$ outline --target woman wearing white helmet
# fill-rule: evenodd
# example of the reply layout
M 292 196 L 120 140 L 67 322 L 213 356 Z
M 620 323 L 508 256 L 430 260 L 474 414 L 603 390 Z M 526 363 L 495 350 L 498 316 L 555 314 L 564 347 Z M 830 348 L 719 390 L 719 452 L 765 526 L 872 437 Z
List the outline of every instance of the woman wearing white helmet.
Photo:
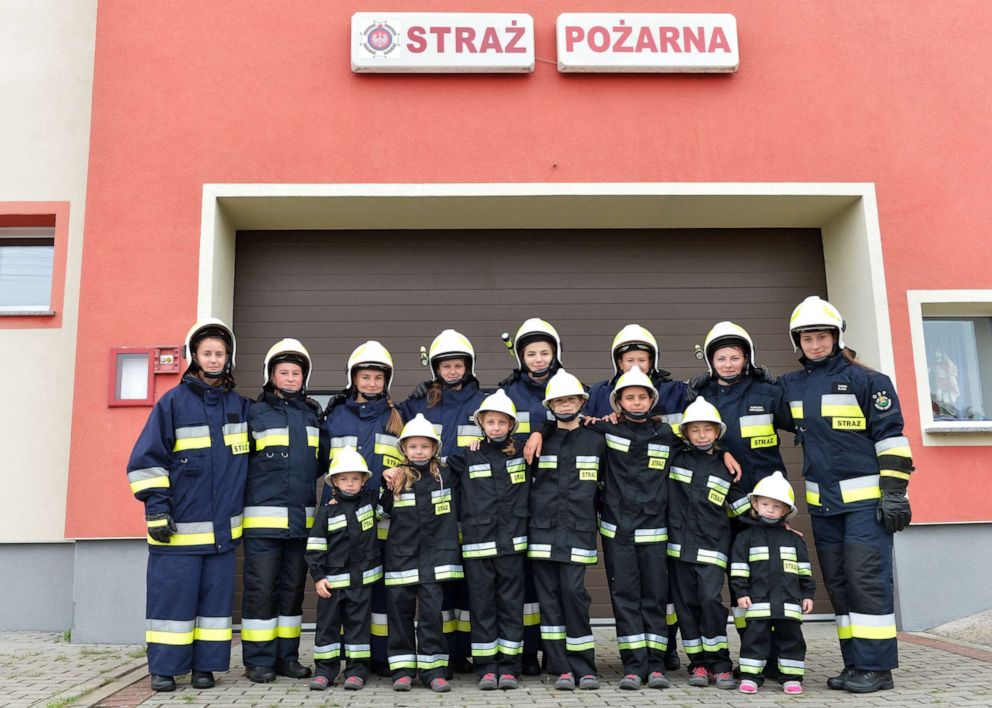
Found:
M 827 681 L 830 688 L 865 693 L 894 687 L 891 671 L 898 663 L 893 593 L 892 553 L 893 535 L 910 523 L 911 512 L 906 492 L 913 465 L 898 398 L 890 378 L 861 364 L 844 342 L 845 322 L 833 304 L 813 295 L 795 307 L 790 322 L 790 336 L 804 368 L 784 375 L 778 380 L 794 417 L 797 440 L 803 445 L 806 492 L 817 554 L 837 620 L 844 670 Z
M 219 319 L 209 318 L 192 325 L 181 353 L 190 363 L 179 384 L 157 401 L 132 451 L 127 470 L 132 493 L 144 504 L 149 548 L 146 617 L 147 657 L 153 691 L 175 691 L 174 676 L 192 672 L 192 686 L 200 689 L 214 687 L 213 671 L 229 671 L 235 551 L 242 534 L 242 517 L 249 448 L 248 425 L 249 402 L 232 390 L 236 343 L 233 331 Z
M 312 367 L 308 351 L 297 339 L 283 339 L 272 346 L 264 357 L 262 369 L 263 390 L 249 411 L 249 429 L 254 447 L 249 462 L 245 499 L 242 628 L 243 659 L 248 679 L 260 683 L 272 681 L 277 674 L 297 679 L 309 677 L 311 670 L 299 663 L 299 643 L 306 576 L 305 543 L 316 511 L 316 480 L 321 474 L 318 460 L 320 407 L 305 395 Z

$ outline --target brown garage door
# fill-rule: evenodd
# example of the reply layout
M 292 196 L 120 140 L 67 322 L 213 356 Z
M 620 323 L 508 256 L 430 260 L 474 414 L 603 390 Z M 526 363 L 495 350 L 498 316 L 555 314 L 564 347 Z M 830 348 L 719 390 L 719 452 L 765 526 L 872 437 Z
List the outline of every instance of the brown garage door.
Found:
M 688 379 L 704 366 L 691 353 L 713 323 L 728 318 L 748 328 L 756 343 L 758 361 L 779 374 L 797 366 L 786 329 L 791 309 L 808 294 L 826 295 L 822 245 L 819 230 L 767 230 L 451 231 L 274 231 L 237 233 L 234 324 L 238 337 L 239 390 L 251 398 L 258 394 L 262 356 L 273 342 L 288 335 L 303 340 L 315 361 L 311 389 L 324 392 L 342 387 L 347 356 L 360 341 L 377 338 L 389 348 L 397 365 L 392 397 L 401 401 L 427 373 L 419 364 L 419 349 L 444 328 L 453 327 L 470 337 L 478 354 L 477 372 L 484 388 L 493 386 L 507 375 L 514 363 L 499 338 L 501 331 L 513 332 L 522 320 L 538 315 L 554 324 L 562 336 L 565 366 L 588 385 L 612 375 L 609 350 L 615 332 L 633 321 L 648 327 L 659 339 L 662 365 L 678 379 Z M 588 574 L 595 618 L 612 616 L 602 565 Z M 801 478 L 801 454 L 785 434 L 782 449 L 792 480 Z M 808 515 L 803 502 L 797 524 L 812 547 Z M 817 612 L 831 611 L 818 575 Z M 308 590 L 304 622 L 312 622 L 316 596 Z

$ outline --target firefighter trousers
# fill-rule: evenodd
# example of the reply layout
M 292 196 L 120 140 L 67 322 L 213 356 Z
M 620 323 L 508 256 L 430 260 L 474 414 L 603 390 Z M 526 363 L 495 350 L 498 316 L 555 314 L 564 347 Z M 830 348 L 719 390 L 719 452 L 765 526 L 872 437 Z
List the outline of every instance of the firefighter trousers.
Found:
M 306 539 L 289 539 L 246 537 L 243 541 L 244 552 L 242 614 L 242 632 L 243 662 L 246 667 L 268 667 L 298 661 L 304 593 L 307 579 L 307 567 L 305 557 Z
M 625 674 L 634 674 L 646 682 L 650 672 L 665 672 L 664 657 L 668 644 L 668 629 L 666 619 L 666 609 L 668 601 L 667 543 L 639 544 L 624 544 L 603 536 L 602 541 L 605 560 L 605 565 L 616 626 L 617 643 Z
M 447 646 L 443 629 L 442 610 L 443 590 L 440 582 L 387 586 L 386 591 L 386 610 L 388 625 L 388 647 L 389 663 L 393 680 L 403 677 L 414 677 L 418 671 L 422 682 L 427 686 L 435 678 L 445 678 L 448 662 Z
M 540 609 L 535 585 L 531 559 L 525 557 L 524 568 L 523 642 L 523 656 L 528 657 L 535 657 L 541 649 L 540 620 Z
M 875 507 L 858 509 L 833 516 L 811 515 L 813 536 L 825 584 L 836 616 L 837 630 L 845 666 L 863 670 L 889 670 L 899 666 L 894 608 L 892 558 L 893 536 L 877 522 Z
M 372 591 L 371 586 L 332 588 L 330 598 L 318 598 L 316 629 L 314 641 L 315 676 L 322 676 L 333 682 L 339 674 L 341 656 L 346 658 L 344 677 L 357 676 L 364 681 L 368 680 L 371 651 L 371 613 Z
M 147 654 L 149 673 L 164 676 L 178 676 L 194 670 L 210 672 L 229 671 L 232 631 L 231 620 L 236 550 L 215 554 L 201 554 L 150 553 L 147 566 L 146 625 Z
M 770 663 L 775 661 L 779 683 L 794 681 L 802 681 L 804 676 L 806 646 L 802 632 L 802 622 L 790 619 L 748 619 L 742 637 L 740 656 L 740 677 L 750 679 L 761 685 L 764 680 L 763 674 Z
M 590 624 L 590 597 L 585 586 L 586 565 L 552 561 L 534 560 L 532 565 L 541 614 L 540 629 L 548 673 L 554 674 L 572 673 L 576 678 L 597 674 L 594 655 L 595 643 Z
M 463 560 L 472 612 L 471 633 L 471 646 L 474 668 L 480 677 L 488 673 L 520 675 L 523 640 L 524 574 L 525 556 L 522 552 L 508 555 L 486 558 L 467 558 Z
M 464 579 L 456 579 L 443 583 L 443 628 L 449 653 L 452 659 L 466 659 L 472 655 L 471 648 L 471 620 L 469 591 Z
M 725 568 L 717 565 L 692 563 L 674 559 L 669 568 L 673 575 L 674 598 L 683 646 L 688 658 L 690 671 L 697 666 L 702 666 L 714 673 L 731 672 L 732 666 L 726 633 L 728 610 L 723 602 L 722 593 L 726 575 Z

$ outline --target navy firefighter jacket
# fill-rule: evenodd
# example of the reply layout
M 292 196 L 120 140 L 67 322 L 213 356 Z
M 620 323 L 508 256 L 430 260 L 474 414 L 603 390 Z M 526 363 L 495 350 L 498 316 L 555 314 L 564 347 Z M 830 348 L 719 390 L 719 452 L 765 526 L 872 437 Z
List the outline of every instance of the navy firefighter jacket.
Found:
M 668 372 L 663 371 L 651 374 L 651 380 L 659 394 L 659 398 L 652 410 L 652 415 L 662 416 L 663 421 L 672 425 L 677 425 L 681 420 L 682 413 L 687 405 L 687 386 L 684 382 L 670 380 Z M 607 416 L 613 412 L 610 402 L 610 396 L 621 374 L 617 374 L 612 378 L 596 383 L 590 388 L 588 401 L 583 411 L 585 415 L 600 418 Z
M 213 387 L 190 374 L 156 403 L 134 447 L 127 468 L 128 478 L 133 494 L 145 504 L 146 515 L 168 512 L 175 522 L 177 530 L 168 543 L 160 543 L 148 537 L 150 552 L 194 554 L 222 553 L 234 549 L 242 535 L 242 519 L 249 448 L 248 425 L 249 401 L 235 392 Z
M 473 418 L 475 412 L 487 394 L 479 386 L 478 381 L 473 378 L 459 390 L 444 389 L 440 403 L 433 407 L 428 407 L 426 395 L 415 394 L 398 406 L 405 421 L 410 421 L 420 412 L 431 423 L 441 438 L 441 460 L 467 447 L 474 440 L 481 440 L 483 434 Z
M 546 390 L 547 382 L 536 382 L 526 373 L 515 373 L 499 384 L 501 388 L 513 402 L 517 411 L 518 427 L 514 434 L 514 439 L 521 445 L 525 444 L 531 432 L 540 432 L 547 422 L 554 423 L 554 418 L 550 411 L 543 405 Z
M 337 450 L 346 446 L 354 447 L 365 460 L 372 475 L 365 485 L 368 489 L 379 490 L 383 470 L 400 465 L 402 457 L 397 448 L 397 438 L 386 431 L 392 410 L 388 401 L 385 397 L 375 401 L 357 402 L 353 396 L 346 396 L 342 394 L 331 399 L 326 411 L 326 415 L 321 427 L 321 443 L 323 447 L 320 459 L 330 461 Z M 330 498 L 330 485 L 325 485 L 321 505 L 326 504 Z

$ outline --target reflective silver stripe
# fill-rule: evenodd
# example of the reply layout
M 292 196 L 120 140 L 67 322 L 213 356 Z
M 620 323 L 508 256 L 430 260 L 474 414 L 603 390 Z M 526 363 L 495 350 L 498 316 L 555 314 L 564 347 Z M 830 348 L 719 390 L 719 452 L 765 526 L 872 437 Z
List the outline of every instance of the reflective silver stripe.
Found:
M 574 547 L 570 549 L 572 555 L 587 557 L 594 557 L 598 554 L 596 549 L 590 549 L 574 548 Z
M 419 575 L 418 569 L 413 569 L 411 570 L 386 572 L 385 577 L 387 581 L 391 580 L 396 581 L 417 582 Z
M 280 615 L 278 618 L 278 626 L 283 627 L 290 627 L 294 628 L 302 626 L 302 615 L 292 616 L 286 616 Z
M 635 541 L 640 537 L 667 537 L 668 532 L 666 527 L 662 527 L 660 528 L 648 528 L 636 529 L 634 533 Z
M 372 612 L 371 615 L 371 624 L 374 626 L 383 626 L 383 627 L 387 625 L 387 615 L 384 613 L 376 613 Z
M 700 638 L 704 646 L 712 646 L 722 644 L 726 644 L 728 640 L 727 636 L 705 637 L 705 636 Z
M 780 547 L 779 550 L 780 557 L 784 560 L 797 560 L 797 553 L 795 548 L 791 547 Z
M 471 642 L 471 648 L 473 652 L 495 650 L 497 647 L 497 641 L 493 640 L 495 641 L 485 643 L 481 643 Z
M 779 657 L 777 660 L 779 665 L 787 667 L 805 669 L 805 661 L 786 659 Z
M 243 433 L 248 431 L 248 422 L 241 422 L 239 423 L 230 423 L 223 425 L 222 430 L 224 436 L 237 433 Z
M 823 394 L 821 397 L 821 404 L 827 406 L 854 406 L 860 409 L 860 405 L 855 395 L 851 394 Z
M 605 438 L 608 446 L 614 449 L 625 451 L 629 449 L 632 440 L 626 438 L 610 434 L 605 434 Z
M 264 619 L 252 619 L 242 618 L 242 630 L 271 630 L 276 628 L 278 623 L 278 618 Z
M 741 665 L 753 667 L 759 669 L 763 669 L 766 664 L 767 660 L 751 659 L 741 656 L 739 660 Z
M 172 620 L 146 619 L 146 630 L 150 631 L 174 633 L 186 633 L 193 632 L 195 627 L 195 620 Z
M 593 635 L 584 635 L 586 636 L 574 637 L 570 637 L 566 636 L 566 645 L 581 645 L 596 641 Z
M 391 666 L 401 662 L 416 662 L 416 654 L 403 654 L 401 655 L 390 655 L 388 659 Z
M 670 452 L 670 446 L 661 444 L 649 443 L 648 446 L 649 456 L 658 456 L 660 455 L 651 455 L 651 453 L 661 453 L 660 456 L 664 456 L 668 456 Z
M 209 533 L 213 533 L 213 526 L 212 522 L 192 522 L 188 523 L 176 523 L 177 530 L 176 531 L 177 534 L 188 534 Z
M 803 418 L 804 408 L 804 402 L 801 400 L 795 400 L 793 401 L 789 401 L 790 410 L 793 417 L 796 418 Z
M 326 551 L 328 546 L 326 539 L 322 539 L 317 537 L 308 537 L 306 546 L 307 550 L 322 551 Z
M 147 479 L 151 479 L 168 476 L 168 472 L 165 468 L 159 467 L 152 467 L 132 471 L 127 474 L 129 483 L 131 483 Z
M 432 501 L 436 502 L 440 501 L 444 499 L 450 499 L 451 495 L 451 491 L 450 487 L 445 489 L 435 490 L 431 491 Z
M 799 614 L 802 614 L 802 609 L 800 605 L 792 603 L 783 603 L 783 608 L 785 612 L 791 612 Z
M 347 653 L 362 652 L 368 652 L 371 648 L 370 644 L 345 644 L 345 649 Z
M 523 609 L 524 615 L 535 615 L 539 613 L 540 609 L 539 603 L 533 602 L 535 603 L 524 603 Z
M 851 612 L 849 615 L 851 625 L 856 625 L 876 627 L 894 627 L 896 622 L 894 614 L 882 614 L 878 615 L 862 614 Z
M 425 655 L 427 654 L 417 654 L 416 657 L 418 663 L 430 663 L 442 661 L 448 661 L 449 654 Z
M 692 470 L 675 466 L 672 466 L 669 473 L 670 477 L 679 481 L 687 483 L 691 483 L 693 476 L 693 472 Z
M 707 488 L 722 490 L 724 493 L 730 490 L 730 482 L 715 476 L 709 475 L 707 481 Z
M 528 536 L 512 537 L 512 543 L 516 551 L 520 549 L 518 547 L 522 546 L 526 547 L 528 543 Z
M 463 572 L 463 566 L 459 564 L 448 564 L 450 565 L 435 566 L 434 571 L 435 575 L 438 575 L 450 573 L 459 573 Z
M 235 516 L 231 516 L 231 523 L 232 531 L 242 526 L 243 524 L 243 514 Z
M 662 422 L 666 423 L 672 426 L 676 426 L 680 424 L 683 417 L 682 413 L 673 413 L 661 416 Z
M 476 471 L 480 471 L 491 470 L 491 466 L 488 462 L 483 464 L 469 466 L 468 470 L 471 472 Z
M 340 643 L 331 643 L 333 644 L 321 645 L 314 645 L 313 650 L 314 654 L 319 654 L 328 653 L 339 652 L 341 647 Z
M 839 485 L 842 492 L 848 491 L 848 492 L 860 489 L 867 489 L 880 486 L 880 475 L 868 475 L 849 479 L 843 479 L 839 481 Z
M 376 433 L 375 436 L 375 444 L 383 444 L 395 447 L 398 443 L 398 438 L 394 436 L 382 433 Z
M 901 436 L 886 439 L 875 443 L 876 455 L 880 455 L 894 449 L 904 448 L 909 449 L 909 440 L 905 437 Z
M 373 513 L 373 509 L 371 505 L 367 504 L 362 506 L 357 509 L 355 513 L 356 517 L 360 519 Z
M 463 553 L 470 553 L 490 550 L 495 551 L 497 546 L 496 541 L 488 542 L 469 544 L 463 544 L 462 549 Z
M 457 428 L 457 435 L 460 436 L 482 437 L 483 433 L 480 427 L 476 425 L 459 425 Z
M 363 579 L 367 579 L 381 574 L 384 568 L 380 565 L 368 570 L 363 572 Z
M 556 466 L 559 458 L 555 455 L 541 455 L 539 458 L 539 466 Z
M 316 436 L 320 437 L 319 436 L 319 428 L 312 426 L 306 426 L 306 431 L 308 438 Z
M 439 423 L 432 423 L 432 427 L 434 428 L 436 434 L 440 437 L 441 437 L 443 430 L 443 425 Z
M 349 446 L 357 448 L 358 442 L 357 436 L 343 436 L 339 437 L 332 437 L 330 440 L 330 446 L 333 448 L 339 448 Z
M 600 529 L 608 531 L 615 533 L 618 527 L 617 526 L 606 521 L 600 520 L 599 523 Z
M 575 460 L 576 460 L 577 467 L 581 468 L 584 464 L 587 465 L 594 465 L 598 467 L 600 460 L 599 456 L 576 456 Z
M 351 578 L 350 573 L 345 573 L 341 574 L 331 575 L 326 575 L 325 578 L 327 581 L 333 585 L 342 583 L 349 584 Z
M 244 516 L 255 517 L 288 518 L 288 510 L 286 507 L 266 506 L 255 506 L 253 507 L 245 507 L 244 512 Z
M 760 426 L 763 428 L 772 427 L 772 432 L 774 432 L 773 423 L 773 416 L 770 414 L 761 414 L 757 415 L 752 415 L 742 416 L 739 420 L 739 426 L 744 437 L 753 437 L 753 435 L 745 435 L 744 430 L 748 428 L 752 428 Z
M 209 426 L 190 426 L 188 427 L 184 427 L 176 428 L 175 433 L 176 440 L 183 439 L 205 437 L 210 437 L 210 431 Z

